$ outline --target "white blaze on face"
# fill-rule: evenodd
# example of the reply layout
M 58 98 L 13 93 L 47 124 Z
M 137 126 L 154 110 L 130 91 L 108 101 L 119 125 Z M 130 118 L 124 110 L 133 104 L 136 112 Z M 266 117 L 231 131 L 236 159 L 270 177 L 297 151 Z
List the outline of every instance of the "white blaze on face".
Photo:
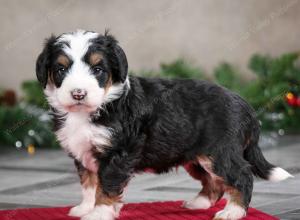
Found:
M 76 32 L 62 35 L 57 39 L 56 45 L 61 45 L 63 53 L 70 61 L 70 65 L 66 72 L 61 84 L 58 88 L 53 84 L 47 84 L 46 88 L 44 91 L 47 97 L 49 104 L 61 113 L 74 112 L 84 112 L 89 113 L 94 111 L 105 103 L 111 102 L 121 96 L 124 92 L 126 87 L 128 89 L 130 88 L 128 76 L 124 82 L 117 82 L 105 88 L 101 87 L 100 86 L 98 81 L 92 72 L 90 65 L 83 60 L 87 52 L 92 43 L 92 40 L 100 36 L 98 33 L 81 31 Z M 82 100 L 78 101 L 73 98 L 71 92 L 79 89 L 87 95 Z
M 87 95 L 83 102 L 83 104 L 94 110 L 103 102 L 104 92 L 104 88 L 100 88 L 98 82 L 94 76 L 90 73 L 89 66 L 81 61 L 74 61 L 74 62 L 66 76 L 63 81 L 61 87 L 57 89 L 57 98 L 59 102 L 65 107 L 69 107 L 75 104 L 76 102 L 71 95 L 71 91 L 75 89 L 80 89 L 86 91 Z
M 58 43 L 62 42 L 66 42 L 69 44 L 64 46 L 62 49 L 72 62 L 71 66 L 68 70 L 65 77 L 62 82 L 61 86 L 58 88 L 49 88 L 49 85 L 46 89 L 46 93 L 48 97 L 51 96 L 49 99 L 50 104 L 59 109 L 63 111 L 88 111 L 88 112 L 96 110 L 102 103 L 104 99 L 104 88 L 100 88 L 97 80 L 91 72 L 89 65 L 83 61 L 83 58 L 87 52 L 89 47 L 91 44 L 91 39 L 97 38 L 98 34 L 91 32 L 78 31 L 70 34 L 64 34 L 58 39 Z M 71 92 L 75 89 L 80 89 L 86 91 L 87 95 L 83 101 L 81 101 L 81 105 L 76 105 L 78 102 L 72 98 Z

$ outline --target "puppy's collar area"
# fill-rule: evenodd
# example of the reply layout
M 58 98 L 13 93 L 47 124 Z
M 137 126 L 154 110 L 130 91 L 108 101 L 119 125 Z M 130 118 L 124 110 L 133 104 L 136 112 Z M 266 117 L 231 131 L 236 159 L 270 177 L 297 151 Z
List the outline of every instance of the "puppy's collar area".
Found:
M 100 108 L 101 107 L 97 108 L 97 110 L 93 113 L 90 114 L 90 119 L 92 122 L 98 120 L 100 118 L 102 114 L 101 115 L 101 111 L 104 111 Z
M 111 102 L 103 103 L 103 105 L 98 107 L 96 111 L 90 114 L 90 118 L 91 122 L 93 122 L 99 120 L 101 116 L 102 116 L 107 112 L 106 107 L 107 109 L 107 105 L 109 105 L 116 100 L 118 100 L 123 97 L 123 98 L 127 98 L 126 97 L 130 89 L 130 86 L 129 77 L 127 77 L 125 82 L 123 84 L 122 92 L 118 98 L 111 100 L 109 101 Z

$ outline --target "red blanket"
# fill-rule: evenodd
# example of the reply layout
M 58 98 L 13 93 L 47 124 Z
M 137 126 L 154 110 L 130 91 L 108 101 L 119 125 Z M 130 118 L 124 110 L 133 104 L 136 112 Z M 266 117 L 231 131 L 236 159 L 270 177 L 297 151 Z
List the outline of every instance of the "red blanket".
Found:
M 215 213 L 223 208 L 225 204 L 225 200 L 222 200 L 213 207 L 207 210 L 189 210 L 181 207 L 182 202 L 178 201 L 146 203 L 126 204 L 123 208 L 119 220 L 205 220 L 212 219 Z M 55 208 L 37 208 L 27 209 L 5 210 L 0 211 L 0 220 L 77 220 L 80 218 L 69 217 L 67 214 L 70 208 L 71 207 L 59 207 Z M 242 220 L 278 220 L 278 218 L 271 216 L 253 208 L 249 208 L 248 215 Z

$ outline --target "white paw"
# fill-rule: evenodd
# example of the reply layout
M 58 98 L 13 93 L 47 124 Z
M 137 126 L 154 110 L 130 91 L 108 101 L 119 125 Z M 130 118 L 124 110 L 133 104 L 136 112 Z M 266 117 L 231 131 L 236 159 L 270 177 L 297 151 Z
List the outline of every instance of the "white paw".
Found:
M 93 208 L 93 206 L 89 206 L 84 204 L 80 204 L 80 205 L 74 207 L 70 209 L 69 214 L 67 215 L 71 216 L 76 217 L 81 217 L 89 213 Z
M 212 204 L 211 203 L 208 197 L 207 197 L 203 195 L 199 195 L 197 196 L 193 199 L 189 201 L 187 201 L 183 203 L 183 207 L 190 209 L 206 209 L 210 208 Z
M 218 212 L 216 214 L 214 218 L 215 219 L 233 220 L 237 220 L 242 218 L 246 216 L 246 212 L 245 209 L 240 206 L 237 205 L 232 203 L 231 204 L 229 203 L 225 208 L 225 209 Z
M 102 205 L 98 205 L 89 213 L 81 218 L 81 220 L 114 220 L 116 217 L 117 219 L 117 214 L 116 214 L 114 206 Z
M 121 210 L 124 204 L 122 203 L 116 203 L 112 206 L 114 206 L 114 209 L 116 213 L 117 217 L 118 217 Z

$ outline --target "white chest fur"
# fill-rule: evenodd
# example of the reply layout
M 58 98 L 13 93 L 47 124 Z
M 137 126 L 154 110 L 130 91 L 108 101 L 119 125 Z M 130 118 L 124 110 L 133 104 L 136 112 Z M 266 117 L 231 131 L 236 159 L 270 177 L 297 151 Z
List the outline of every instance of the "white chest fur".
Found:
M 85 113 L 81 113 L 75 112 L 77 113 L 68 113 L 66 119 L 62 128 L 56 132 L 57 137 L 61 144 L 63 148 L 69 152 L 77 159 L 81 161 L 84 154 L 90 151 L 92 147 L 96 147 L 96 149 L 100 152 L 104 151 L 104 146 L 110 146 L 110 141 L 111 133 L 109 128 L 100 125 L 96 125 L 90 122 L 89 114 Z

